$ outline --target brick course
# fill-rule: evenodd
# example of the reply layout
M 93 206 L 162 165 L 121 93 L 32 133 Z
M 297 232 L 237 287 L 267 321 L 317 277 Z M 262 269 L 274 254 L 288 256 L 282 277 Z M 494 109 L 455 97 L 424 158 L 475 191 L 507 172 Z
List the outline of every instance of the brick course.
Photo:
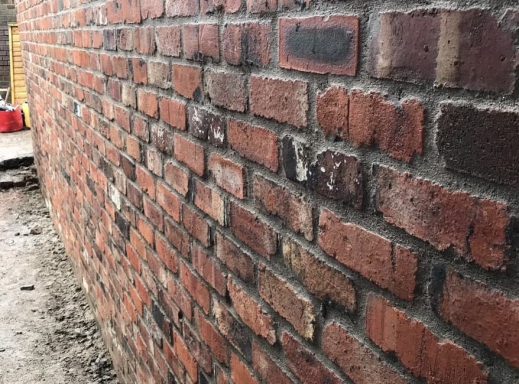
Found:
M 513 0 L 435 1 L 364 1 L 336 2 L 280 0 L 139 0 L 95 1 L 19 0 L 17 4 L 34 128 L 37 165 L 52 216 L 96 314 L 122 383 L 258 384 L 343 383 L 367 384 L 434 383 L 507 384 L 519 381 L 519 296 L 517 258 L 519 250 L 519 121 L 517 72 L 519 9 Z

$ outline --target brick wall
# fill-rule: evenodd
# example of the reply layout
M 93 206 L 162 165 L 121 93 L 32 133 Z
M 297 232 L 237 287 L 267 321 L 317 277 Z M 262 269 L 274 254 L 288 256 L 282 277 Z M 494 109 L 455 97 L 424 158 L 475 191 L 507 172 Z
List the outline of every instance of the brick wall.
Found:
M 514 0 L 445 2 L 375 1 L 322 2 L 282 0 L 164 0 L 60 1 L 18 1 L 39 171 L 54 220 L 95 310 L 123 383 L 346 383 L 369 384 L 396 383 L 519 383 L 519 118 L 517 77 L 519 10 Z
M 0 88 L 7 88 L 10 84 L 10 77 L 9 42 L 8 35 L 9 37 L 8 23 L 12 23 L 16 22 L 16 10 L 12 1 L 10 0 L 0 0 Z

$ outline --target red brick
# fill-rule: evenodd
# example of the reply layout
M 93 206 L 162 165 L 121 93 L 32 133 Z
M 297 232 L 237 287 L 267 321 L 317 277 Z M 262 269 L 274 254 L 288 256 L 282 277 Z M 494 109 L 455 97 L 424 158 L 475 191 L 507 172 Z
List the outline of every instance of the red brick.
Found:
M 245 282 L 250 282 L 254 281 L 255 272 L 255 266 L 253 261 L 249 255 L 248 255 L 230 240 L 225 237 L 220 233 L 217 233 L 216 240 L 216 255 L 226 266 L 234 274 Z
M 173 85 L 176 92 L 182 96 L 191 99 L 199 99 L 202 92 L 202 72 L 200 67 L 173 64 Z
M 489 349 L 504 357 L 507 362 L 515 368 L 519 368 L 519 335 L 517 331 L 519 324 L 519 299 L 509 297 L 504 293 L 484 284 L 467 278 L 457 273 L 450 271 L 447 276 L 443 289 L 440 307 L 440 312 L 444 319 L 458 328 L 470 337 L 487 345 Z
M 153 175 L 140 166 L 136 166 L 136 177 L 137 183 L 141 188 L 143 193 L 147 193 L 150 197 L 154 198 L 156 189 L 155 183 L 155 179 Z
M 210 231 L 210 227 L 206 220 L 205 220 L 197 213 L 187 205 L 184 204 L 182 207 L 182 223 L 187 232 L 205 246 L 208 247 L 211 241 Z
M 208 160 L 208 167 L 214 177 L 216 184 L 228 192 L 240 199 L 244 199 L 246 194 L 246 179 L 245 168 L 229 159 L 223 157 L 212 152 Z
M 252 354 L 253 368 L 263 380 L 268 383 L 285 384 L 292 384 L 292 380 L 288 377 L 271 357 L 271 356 L 267 351 L 262 348 L 258 342 L 254 341 L 252 349 Z
M 307 125 L 307 113 L 309 108 L 308 99 L 308 85 L 306 82 L 297 80 L 285 80 L 255 76 L 251 76 L 250 85 L 250 106 L 251 110 L 254 115 L 276 120 L 281 123 L 287 123 L 295 126 L 299 128 L 305 128 Z
M 251 340 L 251 334 L 250 330 L 233 316 L 226 307 L 219 302 L 214 300 L 213 311 L 217 324 L 219 330 L 232 345 L 244 355 L 249 355 L 252 347 Z
M 417 377 L 425 379 L 428 383 L 443 382 L 449 382 L 462 384 L 467 383 L 487 383 L 488 377 L 483 365 L 465 350 L 458 345 L 449 340 L 441 340 L 435 335 L 420 321 L 409 317 L 402 311 L 391 306 L 388 301 L 378 296 L 371 295 L 368 299 L 366 314 L 366 328 L 368 336 L 386 353 L 394 353 L 401 363 Z
M 214 13 L 222 10 L 229 14 L 235 13 L 239 11 L 241 7 L 241 0 L 200 0 L 200 12 L 203 14 L 214 14 Z
M 222 225 L 225 225 L 225 201 L 221 194 L 217 192 L 214 188 L 209 187 L 202 182 L 198 180 L 194 180 L 193 186 L 194 194 L 194 204 L 200 209 L 207 214 L 212 218 Z
M 258 126 L 251 125 L 247 123 L 235 120 L 230 120 L 228 126 L 227 135 L 228 133 L 228 141 L 231 148 L 239 153 L 246 158 L 257 163 L 265 166 L 274 172 L 277 172 L 279 165 L 279 144 L 277 135 L 273 132 Z
M 276 334 L 274 326 L 274 322 L 271 316 L 266 310 L 263 305 L 259 302 L 241 286 L 236 283 L 230 276 L 227 285 L 228 290 L 231 301 L 236 312 L 246 325 L 257 335 L 262 337 L 267 340 L 268 343 L 273 344 L 276 342 Z
M 181 26 L 165 26 L 163 27 L 158 27 L 155 29 L 156 33 L 156 39 L 158 52 L 162 55 L 167 56 L 179 57 L 181 53 Z
M 316 317 L 316 309 L 312 303 L 306 296 L 302 295 L 296 287 L 284 278 L 275 274 L 262 265 L 259 272 L 259 291 L 261 298 L 294 327 L 304 338 L 311 340 L 314 338 Z
M 154 118 L 158 118 L 158 111 L 159 113 L 157 94 L 149 92 L 143 90 L 139 90 L 137 96 L 138 107 L 139 111 L 144 113 L 149 116 Z
M 277 247 L 277 234 L 273 229 L 251 212 L 241 207 L 234 203 L 231 203 L 230 208 L 230 227 L 236 237 L 242 241 L 254 251 L 264 257 L 269 259 L 276 253 Z
M 326 302 L 335 302 L 343 306 L 350 311 L 355 311 L 356 307 L 356 292 L 352 281 L 342 273 L 331 267 L 304 248 L 292 241 L 288 240 L 284 240 L 282 249 L 285 263 L 294 273 L 307 289 L 311 293 L 318 298 Z
M 156 49 L 155 36 L 154 27 L 141 27 L 134 30 L 135 45 L 136 51 L 141 54 L 147 55 L 151 55 L 155 53 Z
M 153 204 L 149 198 L 145 197 L 144 196 L 143 201 L 144 214 L 150 221 L 159 231 L 163 231 L 163 215 L 161 209 L 157 205 Z
M 141 59 L 136 58 L 131 61 L 133 77 L 133 81 L 137 84 L 141 84 L 144 85 L 148 84 L 148 80 L 147 65 L 145 61 Z M 140 89 L 139 92 L 141 92 Z
M 271 38 L 272 28 L 270 23 L 240 23 L 238 24 L 228 24 L 225 28 L 223 38 L 223 52 L 225 61 L 230 64 L 235 65 L 248 65 L 252 64 L 257 66 L 264 67 L 269 65 L 271 61 Z
M 194 275 L 183 262 L 180 265 L 180 276 L 182 285 L 196 301 L 202 308 L 207 315 L 210 311 L 211 305 L 211 296 L 209 290 L 201 280 L 201 279 Z
M 176 250 L 168 243 L 164 237 L 160 235 L 155 235 L 155 245 L 158 256 L 167 268 L 173 273 L 177 273 L 179 268 L 178 265 L 179 261 L 178 260 L 178 255 Z
M 374 93 L 365 94 L 359 91 L 353 91 L 350 97 L 349 114 L 349 125 L 348 138 L 357 146 L 376 146 L 396 159 L 410 162 L 415 156 L 423 153 L 423 141 L 425 117 L 425 112 L 421 103 L 415 99 L 404 100 L 400 105 L 396 105 L 384 99 L 380 94 Z
M 219 32 L 218 25 L 214 24 L 187 24 L 183 26 L 182 33 L 183 49 L 185 57 L 190 60 L 203 61 L 210 59 L 214 62 L 219 62 L 220 57 L 219 38 Z
M 338 86 L 333 86 L 319 93 L 317 99 L 317 120 L 326 137 L 336 139 L 347 140 L 349 136 L 348 132 L 349 116 L 349 97 L 348 92 L 345 88 Z
M 160 18 L 164 13 L 164 0 L 145 0 L 140 2 L 142 20 Z
M 186 105 L 184 102 L 173 99 L 162 98 L 160 101 L 160 118 L 165 122 L 173 127 L 181 130 L 185 130 L 186 126 L 187 114 Z
M 402 299 L 411 300 L 414 296 L 418 263 L 416 255 L 407 249 L 393 243 L 389 240 L 381 236 L 353 223 L 345 222 L 329 210 L 323 209 L 320 214 L 319 223 L 320 232 L 318 242 L 319 246 L 330 256 L 347 267 L 355 271 L 381 287 L 389 290 Z
M 214 105 L 228 109 L 233 111 L 244 112 L 246 108 L 247 101 L 245 81 L 245 77 L 240 74 L 229 72 L 224 72 L 208 71 L 205 73 L 206 87 L 206 91 L 209 98 Z
M 160 182 L 157 185 L 157 203 L 170 215 L 172 219 L 179 223 L 180 220 L 180 205 L 181 203 L 180 198 L 169 189 L 168 189 L 164 183 Z
M 231 377 L 234 383 L 238 384 L 260 384 L 255 378 L 250 368 L 243 363 L 237 355 L 233 353 L 231 359 Z
M 228 344 L 224 338 L 212 323 L 205 319 L 205 318 L 198 310 L 196 313 L 196 321 L 200 335 L 200 336 L 203 341 L 209 348 L 212 352 L 214 356 L 220 363 L 225 364 L 229 363 L 230 355 L 229 348 Z
M 321 362 L 317 358 L 314 353 L 300 343 L 291 335 L 287 332 L 283 332 L 281 340 L 284 352 L 290 368 L 303 384 L 327 383 L 328 384 L 339 384 L 343 383 L 343 380 Z
M 194 245 L 192 247 L 192 262 L 195 269 L 205 281 L 217 291 L 220 295 L 225 296 L 226 292 L 226 275 L 221 269 L 215 258 L 207 254 L 205 250 L 201 247 Z
M 350 334 L 350 332 L 343 326 L 336 322 L 332 322 L 325 327 L 323 333 L 322 347 L 324 351 L 332 361 L 340 367 L 355 384 L 373 384 L 378 383 L 405 384 L 411 382 L 405 379 L 394 369 L 388 364 L 384 362 L 366 345 Z
M 148 81 L 150 85 L 155 86 L 166 89 L 170 87 L 170 67 L 169 63 L 165 63 L 159 62 L 149 61 L 147 66 L 148 74 Z
M 436 10 L 419 9 L 408 13 L 396 12 L 383 13 L 380 17 L 371 48 L 371 60 L 372 74 L 377 77 L 395 79 L 413 82 L 433 82 L 443 86 L 485 91 L 509 93 L 513 90 L 515 79 L 514 69 L 515 65 L 514 37 L 511 30 L 506 30 L 488 10 L 482 9 L 455 10 L 445 9 Z
M 254 198 L 268 214 L 279 217 L 292 230 L 305 236 L 306 239 L 310 241 L 313 239 L 312 208 L 309 202 L 304 200 L 280 185 L 259 175 L 255 175 L 253 180 Z
M 165 6 L 166 10 L 166 14 L 168 17 L 183 16 L 195 16 L 198 12 L 199 4 L 198 0 L 166 0 L 166 4 Z
M 246 1 L 247 7 L 247 11 L 250 13 L 262 13 L 275 12 L 277 9 L 278 4 L 277 0 L 248 0 Z
M 195 359 L 188 348 L 186 344 L 182 338 L 179 334 L 175 332 L 174 335 L 174 346 L 175 354 L 181 363 L 186 369 L 187 374 L 188 374 L 192 381 L 196 383 L 198 380 L 198 365 Z
M 190 239 L 188 235 L 175 224 L 172 220 L 166 219 L 165 222 L 165 235 L 168 240 L 180 253 L 184 258 L 189 258 L 190 250 Z
M 164 181 L 170 185 L 174 190 L 180 194 L 185 197 L 189 190 L 189 176 L 187 172 L 183 170 L 172 162 L 170 161 L 164 165 Z
M 377 209 L 382 212 L 386 221 L 431 244 L 440 251 L 451 249 L 468 261 L 474 262 L 485 269 L 494 270 L 504 269 L 507 263 L 510 246 L 507 234 L 511 221 L 507 205 L 497 201 L 481 199 L 464 192 L 452 191 L 430 181 L 413 177 L 407 173 L 400 173 L 387 167 L 378 167 L 376 174 L 376 199 Z
M 189 168 L 196 174 L 200 176 L 203 176 L 205 172 L 205 152 L 204 148 L 200 145 L 188 140 L 183 137 L 179 135 L 175 135 L 174 142 L 174 153 L 177 160 L 185 164 Z
M 302 18 L 280 18 L 279 23 L 279 64 L 281 68 L 294 69 L 301 71 L 325 74 L 356 76 L 359 54 L 359 30 L 360 26 L 359 19 L 353 16 L 333 15 L 331 16 L 318 16 Z
M 219 26 L 216 24 L 199 24 L 199 51 L 202 57 L 209 57 L 213 59 L 213 61 L 218 62 L 220 58 L 219 35 Z

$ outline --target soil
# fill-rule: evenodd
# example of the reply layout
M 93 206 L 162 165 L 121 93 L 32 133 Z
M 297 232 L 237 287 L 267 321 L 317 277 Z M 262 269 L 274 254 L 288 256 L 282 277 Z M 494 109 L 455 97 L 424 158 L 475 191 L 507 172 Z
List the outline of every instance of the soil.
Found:
M 3 184 L 9 190 L 0 190 L 0 384 L 70 384 L 118 384 L 108 352 L 104 344 L 97 324 L 83 292 L 77 281 L 60 239 L 53 229 L 49 214 L 37 185 L 34 168 L 27 168 L 9 171 L 9 175 L 0 172 L 0 178 L 13 178 L 19 182 Z

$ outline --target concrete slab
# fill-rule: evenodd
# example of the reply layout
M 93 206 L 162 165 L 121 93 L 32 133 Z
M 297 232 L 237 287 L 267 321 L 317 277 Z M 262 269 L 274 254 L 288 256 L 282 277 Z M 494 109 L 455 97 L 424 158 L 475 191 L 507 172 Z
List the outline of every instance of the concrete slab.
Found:
M 33 156 L 32 135 L 30 129 L 18 132 L 10 133 L 0 133 L 0 169 L 5 168 L 10 168 L 9 164 L 20 163 L 19 165 L 27 165 L 27 161 L 32 162 Z

